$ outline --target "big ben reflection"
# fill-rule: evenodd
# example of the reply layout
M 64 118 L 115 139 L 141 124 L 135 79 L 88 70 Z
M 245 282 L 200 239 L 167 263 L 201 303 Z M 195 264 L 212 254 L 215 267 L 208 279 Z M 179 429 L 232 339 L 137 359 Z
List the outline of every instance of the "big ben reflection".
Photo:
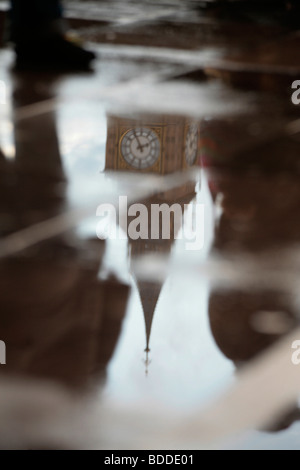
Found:
M 198 164 L 199 132 L 199 127 L 197 122 L 187 118 L 178 116 L 145 116 L 137 119 L 131 118 L 110 116 L 108 119 L 108 129 L 106 155 L 106 170 L 150 172 L 163 175 L 187 169 L 192 166 Z
M 199 126 L 197 122 L 182 116 L 152 115 L 144 115 L 139 117 L 109 116 L 106 152 L 106 171 L 131 172 L 135 174 L 141 174 L 145 179 L 150 173 L 163 176 L 183 172 L 199 165 Z M 135 260 L 143 256 L 162 256 L 167 260 L 171 255 L 172 248 L 179 231 L 182 227 L 175 223 L 175 214 L 171 215 L 169 238 L 164 238 L 161 227 L 154 229 L 151 214 L 152 205 L 166 206 L 170 209 L 175 204 L 180 207 L 182 215 L 196 195 L 196 178 L 191 176 L 190 181 L 177 185 L 171 189 L 153 192 L 144 200 L 134 201 L 145 206 L 148 219 L 147 223 L 149 236 L 145 239 L 139 238 L 135 240 L 128 235 L 131 272 L 136 281 L 138 288 L 145 321 L 145 331 L 146 335 L 145 356 L 146 375 L 150 362 L 150 339 L 153 321 L 158 302 L 163 285 L 166 279 L 160 279 L 156 282 L 139 279 L 135 266 Z M 128 234 L 128 228 L 133 219 L 130 215 L 126 219 L 126 226 L 120 227 Z M 159 233 L 159 237 L 151 238 L 153 232 Z

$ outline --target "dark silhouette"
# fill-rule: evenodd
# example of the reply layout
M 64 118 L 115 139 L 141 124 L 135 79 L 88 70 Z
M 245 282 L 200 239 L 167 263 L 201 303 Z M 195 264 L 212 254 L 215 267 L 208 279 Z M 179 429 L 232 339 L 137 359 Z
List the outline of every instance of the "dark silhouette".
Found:
M 17 58 L 17 69 L 49 69 L 70 70 L 85 69 L 89 68 L 90 63 L 95 59 L 95 54 L 82 48 L 66 39 L 64 34 L 66 27 L 64 23 L 61 4 L 60 0 L 11 0 L 11 39 L 14 41 Z

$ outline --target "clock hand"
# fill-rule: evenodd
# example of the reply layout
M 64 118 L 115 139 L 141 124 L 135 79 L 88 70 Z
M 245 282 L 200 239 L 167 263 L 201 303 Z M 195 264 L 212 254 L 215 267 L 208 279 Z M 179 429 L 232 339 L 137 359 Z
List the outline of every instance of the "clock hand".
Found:
M 136 133 L 136 131 L 134 131 L 134 135 L 138 143 L 138 148 L 137 146 L 138 150 L 141 150 L 139 151 L 143 152 L 143 149 L 144 147 L 141 143 Z
M 150 144 L 148 143 L 140 146 L 141 151 L 143 151 L 143 149 L 149 147 Z

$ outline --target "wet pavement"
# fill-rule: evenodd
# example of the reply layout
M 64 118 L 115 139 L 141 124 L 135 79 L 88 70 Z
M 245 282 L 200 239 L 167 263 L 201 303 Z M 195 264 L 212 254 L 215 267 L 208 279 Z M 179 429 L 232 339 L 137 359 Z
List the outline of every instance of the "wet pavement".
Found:
M 13 52 L 8 45 L 0 49 L 0 83 L 5 85 L 0 100 L 0 277 L 0 340 L 6 344 L 6 365 L 1 365 L 0 446 L 4 448 L 195 449 L 299 449 L 298 399 L 300 387 L 297 350 L 300 344 L 298 287 L 300 224 L 297 216 L 300 199 L 300 135 L 299 108 L 291 102 L 293 80 L 300 80 L 299 31 L 275 15 L 251 14 L 203 7 L 203 2 L 173 2 L 67 2 L 66 13 L 77 39 L 86 41 L 98 54 L 93 73 L 63 75 L 13 71 Z M 154 213 L 163 206 L 167 219 Z

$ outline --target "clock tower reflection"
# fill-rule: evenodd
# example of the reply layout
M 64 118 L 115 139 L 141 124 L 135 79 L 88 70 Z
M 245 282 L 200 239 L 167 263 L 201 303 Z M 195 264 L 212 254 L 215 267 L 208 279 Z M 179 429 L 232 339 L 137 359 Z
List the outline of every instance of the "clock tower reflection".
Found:
M 162 176 L 185 171 L 199 164 L 199 128 L 198 123 L 182 116 L 144 115 L 138 118 L 115 116 L 108 116 L 108 128 L 106 152 L 106 171 L 124 171 L 145 174 L 154 173 Z M 161 234 L 158 239 L 143 239 L 133 240 L 129 238 L 130 268 L 138 288 L 145 321 L 145 331 L 146 337 L 145 356 L 146 376 L 150 363 L 150 342 L 152 326 L 158 302 L 165 279 L 160 278 L 157 282 L 141 280 L 136 268 L 136 260 L 145 256 L 149 257 L 160 256 L 167 261 L 170 257 L 175 240 L 179 230 L 171 216 L 171 227 L 169 239 L 164 239 Z M 147 208 L 149 233 L 151 233 L 151 205 L 167 204 L 170 208 L 173 204 L 179 204 L 183 214 L 186 206 L 196 197 L 196 178 L 191 177 L 191 180 L 166 191 L 154 192 L 147 199 L 134 201 L 143 205 Z M 127 226 L 121 227 L 126 233 L 133 218 L 128 217 Z
M 106 169 L 111 170 L 140 171 L 156 173 L 164 175 L 177 171 L 181 171 L 199 163 L 199 126 L 197 122 L 187 118 L 179 116 L 156 116 L 148 115 L 138 119 L 113 116 L 108 116 L 108 129 L 106 153 Z

